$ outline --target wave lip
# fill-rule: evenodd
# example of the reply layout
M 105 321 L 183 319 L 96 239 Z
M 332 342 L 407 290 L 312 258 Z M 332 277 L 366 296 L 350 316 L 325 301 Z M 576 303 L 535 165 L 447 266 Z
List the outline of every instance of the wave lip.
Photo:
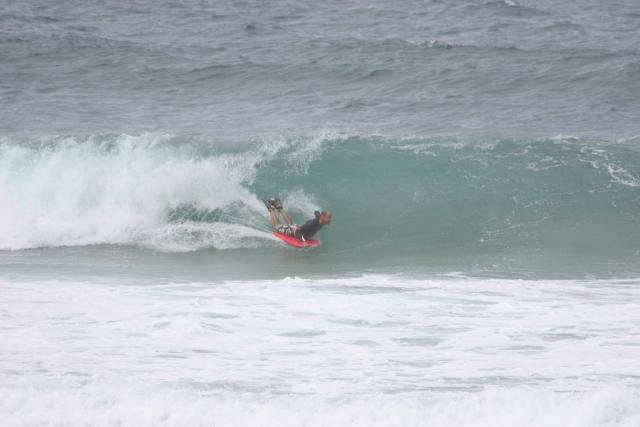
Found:
M 123 135 L 115 137 L 93 137 L 85 140 L 76 138 L 55 138 L 36 144 L 4 144 L 1 149 L 3 191 L 0 195 L 4 209 L 0 216 L 0 232 L 2 248 L 11 250 L 38 247 L 89 245 L 98 244 L 143 244 L 161 248 L 175 246 L 173 236 L 181 236 L 184 247 L 188 239 L 199 242 L 196 246 L 232 247 L 248 235 L 257 235 L 252 227 L 256 220 L 259 202 L 243 185 L 253 179 L 257 162 L 262 160 L 262 153 L 200 155 L 174 146 L 170 137 L 145 135 L 137 137 Z M 191 206 L 211 212 L 218 211 L 237 218 L 232 228 L 223 223 L 199 223 L 183 219 L 169 220 L 171 213 L 181 206 Z M 209 236 L 205 240 L 197 235 Z
M 0 203 L 5 207 L 0 214 L 0 249 L 13 250 L 33 248 L 108 244 L 145 246 L 164 251 L 189 251 L 210 247 L 221 249 L 259 246 L 272 238 L 262 202 L 251 189 L 260 170 L 280 156 L 285 157 L 286 171 L 306 174 L 310 164 L 319 158 L 326 142 L 325 137 L 300 140 L 274 138 L 236 150 L 222 150 L 209 141 L 165 135 L 143 134 L 138 136 L 124 135 L 96 135 L 88 137 L 52 137 L 14 141 L 4 138 L 0 151 L 1 181 Z M 299 188 L 290 192 L 287 205 L 293 210 L 318 208 Z

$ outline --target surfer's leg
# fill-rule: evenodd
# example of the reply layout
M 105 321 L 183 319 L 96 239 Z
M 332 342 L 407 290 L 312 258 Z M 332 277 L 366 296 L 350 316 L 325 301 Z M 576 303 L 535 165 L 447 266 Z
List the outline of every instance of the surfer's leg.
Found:
M 276 213 L 273 209 L 270 209 L 269 211 L 273 224 L 276 229 L 281 225 L 280 221 Z
M 280 211 L 284 219 L 288 225 L 293 225 L 293 222 L 288 214 L 284 209 L 285 208 L 281 208 Z

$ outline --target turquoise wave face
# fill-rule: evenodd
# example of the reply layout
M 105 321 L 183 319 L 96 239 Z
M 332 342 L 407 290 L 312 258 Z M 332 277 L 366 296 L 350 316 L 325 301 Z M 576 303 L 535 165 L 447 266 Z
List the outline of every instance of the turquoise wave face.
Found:
M 371 265 L 426 267 L 447 265 L 450 269 L 516 272 L 539 271 L 585 273 L 605 270 L 613 273 L 637 269 L 640 220 L 638 216 L 640 155 L 635 149 L 576 140 L 516 141 L 507 140 L 466 142 L 428 139 L 394 140 L 379 138 L 350 138 L 330 145 L 319 160 L 302 173 L 289 173 L 286 158 L 272 163 L 259 172 L 255 191 L 267 193 L 303 188 L 316 196 L 320 205 L 334 210 L 334 221 L 324 238 L 338 256 L 370 261 Z
M 287 274 L 360 272 L 369 270 L 440 273 L 458 271 L 472 274 L 538 276 L 635 275 L 640 272 L 639 231 L 640 153 L 634 147 L 573 139 L 541 140 L 467 140 L 426 138 L 398 139 L 369 136 L 328 136 L 275 139 L 229 148 L 214 141 L 171 136 L 98 136 L 90 138 L 52 138 L 36 141 L 3 141 L 0 151 L 3 210 L 1 214 L 0 241 L 4 250 L 109 245 L 137 247 L 167 254 L 215 249 L 217 261 L 243 269 L 249 259 L 258 271 L 269 272 L 273 261 L 284 250 L 272 239 L 269 220 L 259 198 L 280 195 L 297 223 L 309 219 L 315 209 L 332 209 L 334 222 L 322 231 L 323 246 L 319 250 L 290 254 L 295 260 L 285 267 Z

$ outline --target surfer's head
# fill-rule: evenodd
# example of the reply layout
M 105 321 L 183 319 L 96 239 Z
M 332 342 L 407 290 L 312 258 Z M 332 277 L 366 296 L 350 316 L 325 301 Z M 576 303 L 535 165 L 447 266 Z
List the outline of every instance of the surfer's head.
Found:
M 319 218 L 319 222 L 321 225 L 325 225 L 330 224 L 332 219 L 332 215 L 331 211 L 325 210 L 327 211 L 322 211 Z

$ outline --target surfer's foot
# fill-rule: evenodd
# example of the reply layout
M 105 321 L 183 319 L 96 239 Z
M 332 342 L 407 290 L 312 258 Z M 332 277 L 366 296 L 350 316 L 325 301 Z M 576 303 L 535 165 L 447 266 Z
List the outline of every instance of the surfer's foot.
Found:
M 281 210 L 282 208 L 282 204 L 279 198 L 272 198 L 268 200 L 269 205 L 270 203 L 271 208 Z
M 271 204 L 269 200 L 266 200 L 264 199 L 262 200 L 266 207 L 269 211 L 273 210 L 274 208 Z

